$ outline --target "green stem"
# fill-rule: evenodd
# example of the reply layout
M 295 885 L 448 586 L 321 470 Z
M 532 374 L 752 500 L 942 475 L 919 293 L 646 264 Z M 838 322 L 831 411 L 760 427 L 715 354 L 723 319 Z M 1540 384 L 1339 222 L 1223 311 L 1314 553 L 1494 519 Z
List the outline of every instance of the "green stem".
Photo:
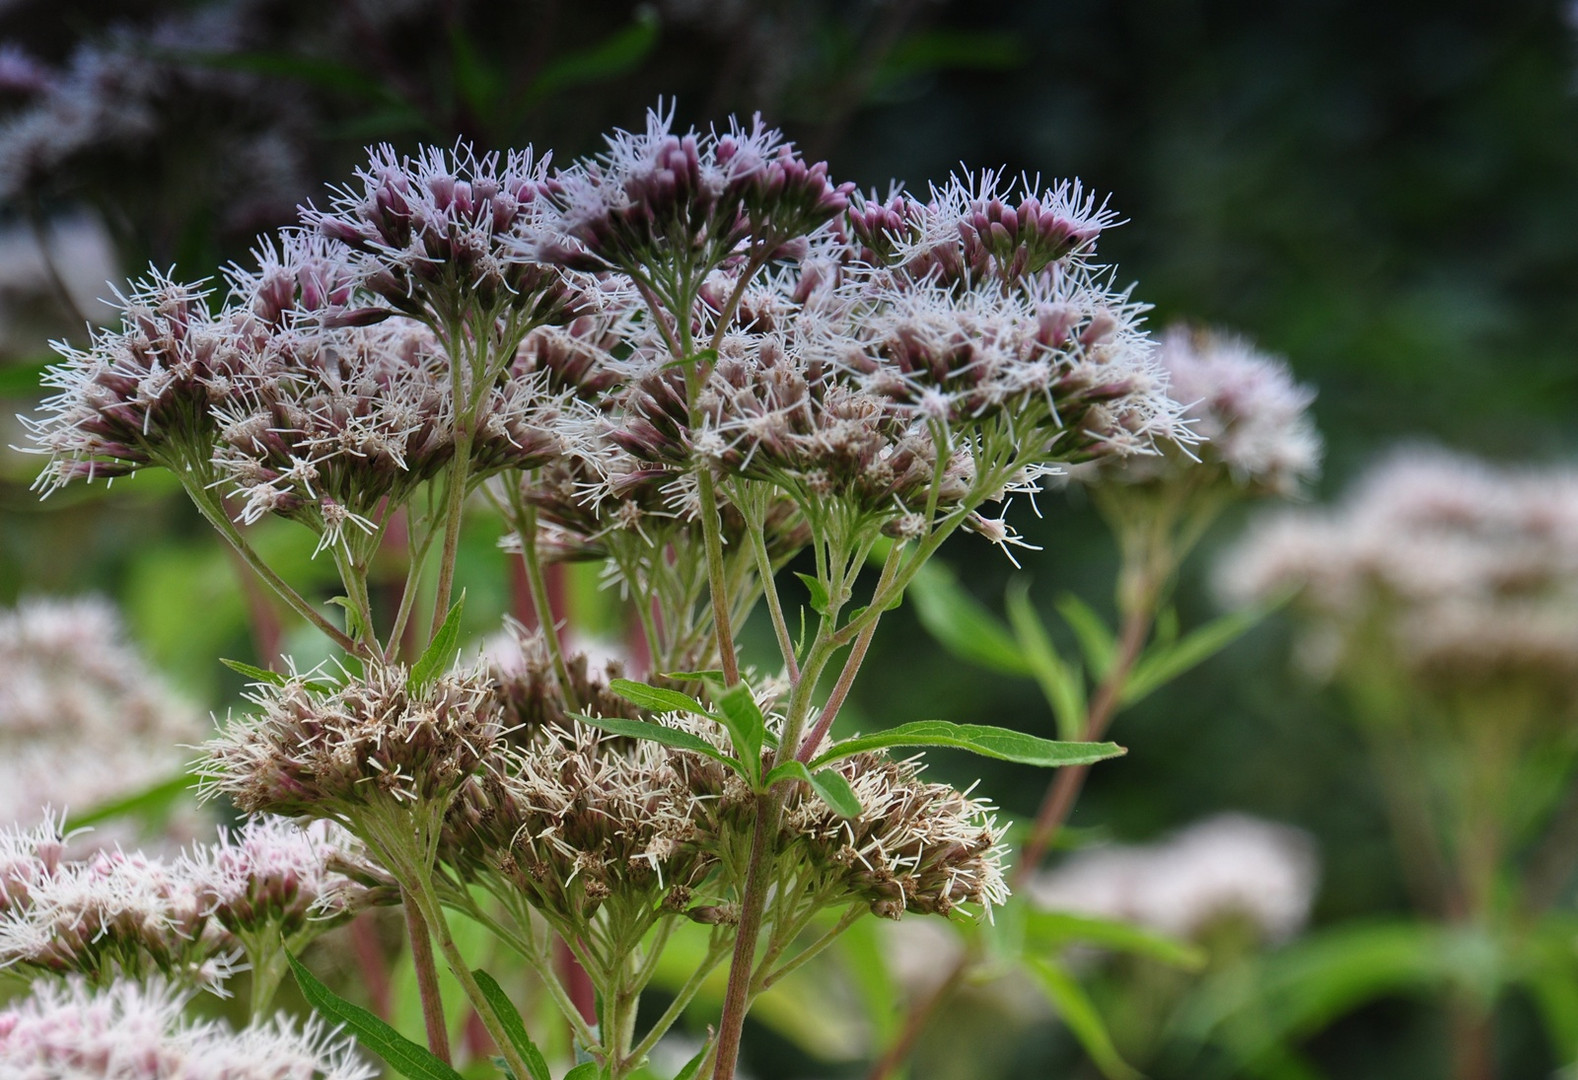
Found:
M 406 577 L 396 615 L 384 651 L 385 657 L 399 657 L 401 641 L 415 604 L 422 567 L 437 531 L 427 527 L 421 541 L 417 542 L 412 534 L 408 533 L 408 564 Z M 408 530 L 410 527 L 410 513 L 408 508 L 407 512 Z
M 444 535 L 432 623 L 429 632 L 429 639 L 436 636 L 448 614 L 453 587 L 465 495 L 469 477 L 471 452 L 473 437 L 468 425 L 456 432 L 456 455 L 450 466 L 446 496 Z M 463 421 L 457 420 L 457 428 Z
M 778 968 L 760 973 L 758 980 L 757 992 L 765 991 L 822 952 L 870 909 L 865 903 L 856 903 L 846 910 L 834 926 L 814 942 Z
M 538 516 L 536 507 L 523 505 L 518 486 L 511 484 L 510 489 L 510 503 L 515 516 L 517 531 L 521 541 L 523 563 L 527 574 L 529 592 L 537 614 L 539 626 L 548 645 L 554 669 L 566 702 L 572 711 L 580 707 L 569 672 L 561 639 L 552 609 L 537 547 Z
M 800 674 L 792 639 L 785 619 L 761 522 L 760 515 L 747 530 L 752 542 L 760 581 L 790 682 L 798 682 Z
M 702 465 L 697 472 L 701 506 L 701 518 L 707 562 L 709 587 L 717 645 L 726 687 L 739 683 L 738 659 L 730 622 L 729 599 L 722 552 L 722 526 L 718 511 L 713 479 L 709 469 Z
M 434 894 L 430 870 L 426 865 L 407 867 L 411 870 L 410 893 L 435 936 L 451 972 L 459 982 L 511 1072 L 518 1077 L 528 1077 L 530 1073 L 490 1003 L 477 984 L 465 959 L 454 942 L 441 906 Z
M 254 1023 L 261 1023 L 269 1017 L 277 990 L 288 968 L 285 953 L 287 947 L 276 938 L 272 943 L 261 948 L 248 948 L 247 952 L 252 964 L 249 997 L 250 1014 Z
M 199 480 L 195 480 L 184 470 L 176 469 L 189 497 L 202 515 L 232 547 L 248 566 L 284 600 L 291 609 L 315 626 L 337 646 L 349 654 L 371 659 L 371 654 L 363 645 L 332 624 L 326 617 L 317 611 L 270 567 L 253 548 Z
M 831 728 L 861 666 L 877 627 L 881 609 L 876 609 L 876 616 L 868 621 L 857 638 L 834 687 L 817 721 L 800 746 L 796 756 L 801 762 L 809 762 L 823 738 Z M 902 544 L 895 542 L 890 549 L 874 592 L 873 607 L 877 607 L 875 597 L 885 594 L 897 572 Z
M 598 1036 L 586 1022 L 578 1006 L 570 997 L 559 978 L 551 960 L 545 959 L 540 950 L 528 939 L 512 931 L 469 899 L 457 909 L 482 925 L 522 957 L 540 978 L 556 1006 L 570 1025 L 575 1036 L 586 1046 L 598 1045 Z
M 715 939 L 710 944 L 705 958 L 698 968 L 677 991 L 669 1006 L 630 1053 L 630 1059 L 637 1063 L 646 1058 L 662 1037 L 679 1018 L 728 951 L 726 939 Z

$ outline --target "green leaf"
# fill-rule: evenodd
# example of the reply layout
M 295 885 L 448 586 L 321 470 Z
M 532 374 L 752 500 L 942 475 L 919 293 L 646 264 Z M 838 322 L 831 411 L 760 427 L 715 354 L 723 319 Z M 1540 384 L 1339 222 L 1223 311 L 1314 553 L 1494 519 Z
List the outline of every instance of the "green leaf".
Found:
M 1098 614 L 1082 599 L 1073 593 L 1064 593 L 1058 599 L 1055 607 L 1073 632 L 1085 657 L 1087 666 L 1097 679 L 1105 678 L 1111 667 L 1116 650 L 1115 635 Z
M 795 576 L 803 582 L 808 590 L 810 608 L 819 614 L 826 615 L 830 607 L 830 601 L 828 593 L 824 585 L 812 575 L 796 572 Z
M 565 1075 L 564 1080 L 602 1080 L 608 1076 L 595 1062 L 586 1062 L 573 1068 Z
M 284 686 L 289 681 L 287 675 L 243 662 L 226 658 L 220 658 L 219 662 L 231 670 L 257 683 L 275 686 Z
M 1028 586 L 1017 582 L 1007 591 L 1006 608 L 1021 650 L 1053 712 L 1060 737 L 1066 740 L 1079 739 L 1084 732 L 1086 720 L 1086 699 L 1083 672 L 1078 665 L 1063 661 L 1029 601 Z
M 101 822 L 131 816 L 149 818 L 156 817 L 192 787 L 192 777 L 181 774 L 127 796 L 100 805 L 71 821 L 72 828 L 95 825 Z
M 913 579 L 907 590 L 913 597 L 916 611 L 923 626 L 948 651 L 959 658 L 989 669 L 1015 675 L 1030 675 L 1034 671 L 1008 628 L 960 586 L 950 570 L 940 564 L 933 563 L 924 567 Z
M 1154 649 L 1139 661 L 1124 686 L 1122 700 L 1125 705 L 1133 704 L 1220 651 L 1265 618 L 1270 610 L 1264 604 L 1228 613 L 1194 630 L 1170 646 Z
M 465 104 L 478 114 L 487 115 L 505 87 L 505 79 L 500 71 L 490 66 L 480 54 L 470 37 L 457 21 L 450 24 L 450 50 L 452 82 Z
M 528 89 L 525 96 L 527 103 L 535 101 L 566 87 L 612 78 L 630 71 L 652 50 L 658 39 L 658 19 L 653 12 L 645 8 L 639 8 L 633 23 L 587 49 L 569 53 L 547 64 Z
M 648 721 L 595 717 L 573 714 L 579 722 L 614 734 L 656 742 L 670 747 L 698 752 L 721 762 L 740 773 L 746 775 L 741 763 L 728 756 L 707 741 L 691 734 Z
M 846 818 L 857 817 L 862 811 L 862 805 L 845 778 L 833 770 L 824 770 L 814 773 L 798 760 L 791 760 L 778 765 L 768 775 L 763 786 L 769 789 L 780 780 L 793 779 L 807 782 L 819 797 L 835 812 Z
M 723 682 L 724 674 L 721 669 L 708 669 L 697 671 L 686 671 L 662 673 L 660 677 L 678 682 Z
M 1088 943 L 1110 950 L 1143 956 L 1190 971 L 1200 970 L 1207 959 L 1205 953 L 1197 946 L 1120 921 L 1067 913 L 1032 910 L 1026 915 L 1028 937 L 1032 943 L 1048 950 L 1058 949 L 1071 943 Z
M 610 691 L 641 708 L 654 712 L 681 712 L 711 717 L 712 713 L 696 699 L 680 692 L 618 677 L 610 682 Z
M 1043 959 L 1028 956 L 1026 965 L 1065 1024 L 1088 1054 L 1093 1062 L 1108 1080 L 1141 1080 L 1141 1075 L 1124 1061 L 1117 1051 L 1102 1019 L 1088 996 L 1078 982 L 1064 969 Z
M 894 747 L 944 747 L 962 749 L 984 756 L 1020 763 L 1048 767 L 1088 764 L 1125 754 L 1126 750 L 1110 742 L 1061 742 L 1044 739 L 1009 729 L 982 725 L 964 725 L 943 721 L 916 721 L 882 731 L 854 737 L 838 743 L 811 763 L 812 768 L 867 750 Z
M 423 694 L 452 663 L 458 650 L 461 614 L 466 595 L 462 592 L 461 596 L 453 605 L 428 647 L 412 667 L 408 679 L 408 692 L 415 696 Z
M 729 732 L 736 754 L 745 764 L 753 776 L 759 776 L 763 744 L 766 734 L 766 720 L 756 703 L 749 687 L 741 681 L 725 691 L 716 700 L 722 716 L 722 722 Z
M 529 1080 L 552 1080 L 546 1061 L 538 1048 L 530 1038 L 521 1015 L 500 985 L 483 969 L 475 969 L 472 975 L 513 1046 L 524 1062 L 529 1074 Z
M 392 1069 L 411 1080 L 461 1080 L 460 1074 L 424 1047 L 406 1038 L 371 1012 L 343 999 L 316 978 L 294 955 L 287 951 L 286 957 L 304 997 L 313 1008 L 332 1024 L 341 1025 L 350 1030 L 364 1048 L 382 1058 Z
M 686 1063 L 676 1075 L 674 1080 L 694 1080 L 704 1061 L 710 1048 L 705 1042 L 703 1047 Z

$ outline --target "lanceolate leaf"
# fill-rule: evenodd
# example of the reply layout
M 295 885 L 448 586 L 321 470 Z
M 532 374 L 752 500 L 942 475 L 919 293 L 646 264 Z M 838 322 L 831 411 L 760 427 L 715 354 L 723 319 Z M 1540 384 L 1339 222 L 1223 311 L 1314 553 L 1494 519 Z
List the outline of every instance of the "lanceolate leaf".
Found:
M 830 601 L 826 588 L 819 580 L 812 576 L 801 572 L 796 572 L 796 576 L 806 585 L 809 595 L 809 602 L 813 611 L 824 615 L 829 611 Z
M 408 686 L 412 694 L 421 695 L 448 668 L 455 658 L 458 649 L 461 615 L 465 598 L 463 593 L 450 610 L 431 643 L 412 667 L 408 679 Z
M 515 1049 L 521 1057 L 529 1074 L 529 1080 L 552 1080 L 546 1061 L 538 1048 L 530 1038 L 520 1014 L 502 988 L 485 970 L 477 969 L 472 972 L 474 978 Z
M 736 753 L 752 773 L 759 775 L 763 743 L 766 735 L 766 722 L 748 686 L 742 682 L 736 684 L 718 696 L 717 701 L 724 725 L 729 731 Z
M 627 679 L 613 679 L 609 688 L 617 695 L 644 709 L 655 712 L 682 712 L 705 716 L 712 716 L 707 708 L 695 699 L 680 692 Z
M 1059 736 L 1067 740 L 1078 739 L 1084 730 L 1086 710 L 1084 674 L 1078 664 L 1063 661 L 1030 602 L 1027 589 L 1022 583 L 1009 588 L 1006 600 L 1007 611 L 1022 652 L 1053 711 Z
M 1118 1053 L 1096 1008 L 1076 979 L 1060 967 L 1040 958 L 1028 957 L 1025 963 L 1065 1024 L 1080 1043 L 1092 1060 L 1108 1080 L 1141 1080 L 1141 1075 L 1125 1062 Z
M 194 784 L 194 778 L 183 774 L 158 783 L 149 788 L 98 806 L 89 812 L 76 818 L 71 823 L 74 828 L 84 827 L 127 816 L 151 817 L 164 811 Z
M 835 745 L 811 763 L 812 768 L 867 750 L 895 747 L 944 747 L 962 749 L 984 756 L 1020 763 L 1049 767 L 1089 764 L 1126 753 L 1124 749 L 1111 742 L 1063 742 L 1048 740 L 1008 729 L 981 725 L 964 725 L 941 721 L 917 721 L 882 731 L 847 739 Z
M 575 714 L 575 718 L 581 723 L 616 734 L 632 738 L 644 739 L 675 748 L 698 752 L 719 761 L 745 776 L 741 764 L 723 753 L 710 743 L 694 735 L 658 724 L 646 721 L 597 717 Z
M 678 682 L 703 682 L 707 681 L 722 682 L 724 676 L 721 669 L 709 669 L 698 671 L 685 671 L 664 673 L 661 677 Z
M 350 1030 L 364 1049 L 379 1056 L 395 1071 L 411 1080 L 462 1080 L 461 1074 L 419 1044 L 408 1039 L 371 1012 L 341 998 L 321 982 L 288 951 L 287 960 L 308 1003 L 327 1020 Z
M 1141 659 L 1124 685 L 1123 704 L 1133 704 L 1220 651 L 1262 620 L 1270 611 L 1267 607 L 1257 606 L 1226 614 L 1196 629 L 1171 645 L 1152 652 Z
M 1112 631 L 1085 601 L 1072 593 L 1061 595 L 1057 602 L 1057 609 L 1074 633 L 1085 656 L 1088 667 L 1096 679 L 1104 679 L 1111 666 L 1116 650 L 1116 643 Z
M 913 598 L 920 621 L 934 638 L 955 656 L 989 669 L 1017 675 L 1032 674 L 1032 669 L 1009 630 L 989 611 L 965 591 L 947 569 L 936 563 L 925 567 L 915 576 L 908 589 Z
M 587 1062 L 575 1067 L 565 1074 L 564 1080 L 601 1080 L 609 1075 L 594 1062 Z
M 1026 915 L 1027 936 L 1033 944 L 1052 950 L 1073 943 L 1092 944 L 1115 951 L 1145 956 L 1188 970 L 1199 970 L 1206 958 L 1202 950 L 1191 944 L 1147 930 L 1127 922 L 1060 912 L 1029 910 Z
M 862 805 L 845 778 L 839 773 L 829 770 L 814 773 L 799 761 L 791 760 L 778 765 L 768 774 L 764 786 L 769 788 L 781 779 L 794 779 L 806 782 L 826 804 L 841 816 L 853 818 L 861 813 Z
M 709 1044 L 704 1044 L 701 1050 L 696 1053 L 682 1068 L 673 1080 L 694 1080 L 704 1061 L 710 1048 Z
M 273 671 L 239 661 L 226 658 L 219 658 L 221 664 L 254 682 L 278 687 L 286 685 L 288 677 L 282 673 Z

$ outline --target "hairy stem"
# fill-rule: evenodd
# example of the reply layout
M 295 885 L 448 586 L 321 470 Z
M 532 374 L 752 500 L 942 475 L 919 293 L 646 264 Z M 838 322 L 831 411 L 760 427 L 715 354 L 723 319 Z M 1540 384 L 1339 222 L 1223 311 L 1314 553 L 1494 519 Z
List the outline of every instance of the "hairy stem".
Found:
M 861 666 L 878 624 L 880 609 L 865 625 L 857 637 L 838 679 L 816 723 L 800 745 L 796 757 L 803 762 L 809 762 L 819 744 L 831 728 Z M 884 595 L 898 570 L 903 545 L 896 541 L 890 549 L 873 596 Z
M 448 1064 L 452 1063 L 445 1015 L 439 989 L 438 976 L 428 926 L 410 891 L 402 889 L 402 897 L 408 938 L 419 990 L 428 1045 L 432 1053 Z
M 526 1077 L 530 1074 L 486 996 L 482 992 L 454 941 L 441 907 L 433 891 L 430 867 L 413 865 L 409 883 L 412 896 L 435 936 L 449 968 L 461 985 L 473 1008 L 482 1020 L 499 1053 L 516 1077 Z
M 521 543 L 523 563 L 526 571 L 528 586 L 540 629 L 548 646 L 557 679 L 566 701 L 572 710 L 579 708 L 543 572 L 537 544 L 538 515 L 536 507 L 524 505 L 517 485 L 510 484 L 510 502 Z
M 234 523 L 201 484 L 184 470 L 176 469 L 188 494 L 201 514 L 231 546 L 251 570 L 279 595 L 291 609 L 317 628 L 337 646 L 349 654 L 367 658 L 372 658 L 366 647 L 335 626 L 271 568 L 251 546 Z
M 772 623 L 785 664 L 785 668 L 791 682 L 798 682 L 800 674 L 792 639 L 785 619 L 763 530 L 754 523 L 748 530 L 752 543 L 762 588 L 766 599 Z
M 1149 605 L 1140 605 L 1131 610 L 1125 618 L 1113 663 L 1091 700 L 1080 737 L 1082 741 L 1092 741 L 1102 737 L 1116 712 L 1129 677 L 1142 652 L 1154 619 L 1154 609 Z M 1089 765 L 1060 767 L 1046 790 L 1031 832 L 1023 847 L 1013 875 L 1012 887 L 1017 890 L 1040 863 L 1049 845 L 1067 819 L 1089 773 Z
M 726 686 L 732 686 L 739 682 L 738 659 L 730 622 L 729 599 L 722 550 L 722 524 L 719 516 L 713 478 L 709 470 L 704 466 L 697 469 L 698 485 L 701 503 L 701 516 L 707 562 L 709 587 L 718 652 Z
M 679 1018 L 712 972 L 728 952 L 727 939 L 715 937 L 702 963 L 678 990 L 669 1006 L 631 1051 L 630 1059 L 637 1064 L 648 1056 L 657 1043 Z

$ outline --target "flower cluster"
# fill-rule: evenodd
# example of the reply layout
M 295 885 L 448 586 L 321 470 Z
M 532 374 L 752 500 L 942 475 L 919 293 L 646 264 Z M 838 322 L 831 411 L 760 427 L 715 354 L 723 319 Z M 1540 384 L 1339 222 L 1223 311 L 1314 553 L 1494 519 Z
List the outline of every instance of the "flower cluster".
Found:
M 84 810 L 141 791 L 178 773 L 185 759 L 177 745 L 200 739 L 207 729 L 204 717 L 163 683 L 129 641 L 117 611 L 103 599 L 81 598 L 73 600 L 34 599 L 0 613 L 0 750 L 0 823 L 37 821 L 46 806 Z
M 1180 472 L 1203 479 L 1220 472 L 1236 488 L 1252 495 L 1295 496 L 1319 473 L 1321 441 L 1307 410 L 1315 398 L 1313 389 L 1295 382 L 1284 361 L 1262 354 L 1248 341 L 1231 333 L 1180 326 L 1170 327 L 1160 338 L 1156 356 L 1169 378 L 1169 394 L 1184 407 L 1184 419 L 1202 441 L 1187 454 L 1176 451 L 1103 468 L 1101 479 L 1127 483 L 1166 483 Z
M 472 873 L 497 874 L 562 926 L 578 926 L 606 903 L 651 918 L 667 910 L 714 922 L 743 883 L 756 797 L 739 775 L 703 753 L 611 735 L 573 720 L 556 721 L 557 702 L 530 709 L 531 727 L 495 770 L 473 782 L 452 807 L 446 830 L 445 858 Z M 946 914 L 962 905 L 990 907 L 1006 900 L 997 827 L 990 806 L 945 785 L 922 782 L 918 763 L 863 752 L 832 766 L 846 779 L 863 806 L 857 818 L 842 818 L 806 788 L 789 797 L 772 851 L 789 893 L 819 906 L 863 902 L 879 915 L 896 918 L 905 911 Z M 650 718 L 726 750 L 727 737 L 716 723 L 682 713 Z M 716 903 L 689 906 L 703 882 Z M 588 697 L 607 699 L 594 681 Z
M 510 312 L 529 324 L 562 321 L 578 309 L 578 288 L 559 271 L 538 261 L 536 254 L 547 185 L 546 158 L 537 161 L 531 151 L 478 155 L 462 143 L 450 152 L 427 146 L 414 157 L 401 157 L 388 145 L 373 148 L 369 164 L 356 173 L 361 184 L 338 191 L 328 211 L 307 208 L 302 223 L 322 236 L 345 247 L 357 284 L 396 310 L 441 323 L 461 317 L 470 306 L 494 315 Z
M 1298 603 L 1311 616 L 1304 651 L 1311 663 L 1325 669 L 1382 656 L 1411 674 L 1422 687 L 1442 689 L 1513 683 L 1546 687 L 1561 702 L 1572 703 L 1573 674 L 1578 671 L 1578 474 L 1568 468 L 1508 470 L 1437 450 L 1412 449 L 1398 453 L 1376 467 L 1336 509 L 1291 512 L 1261 523 L 1222 561 L 1221 589 L 1234 602 L 1260 601 L 1292 588 L 1299 590 Z
M 649 111 L 644 133 L 617 132 L 607 139 L 608 150 L 596 160 L 578 164 L 551 179 L 557 218 L 550 224 L 563 238 L 544 254 L 587 269 L 613 267 L 628 270 L 683 268 L 687 275 L 700 279 L 746 244 L 761 258 L 771 257 L 792 240 L 812 232 L 845 209 L 852 186 L 831 184 L 825 163 L 806 164 L 776 130 L 767 128 L 757 116 L 749 128 L 734 123 L 726 134 L 673 131 L 673 109 L 668 112 Z
M 234 1032 L 217 1020 L 188 1021 L 182 1018 L 189 997 L 163 983 L 122 982 L 98 991 L 75 979 L 63 985 L 36 984 L 31 995 L 0 1010 L 0 1069 L 19 1080 L 372 1080 L 378 1073 L 358 1057 L 352 1040 L 331 1038 L 315 1019 L 300 1027 L 282 1016 Z
M 1041 908 L 1129 921 L 1175 937 L 1197 938 L 1223 920 L 1244 919 L 1266 942 L 1282 942 L 1298 934 L 1309 917 L 1318 876 L 1318 865 L 1311 838 L 1300 830 L 1237 814 L 1221 814 L 1189 826 L 1163 841 L 1148 845 L 1104 847 L 1078 853 L 1053 870 L 1042 873 L 1028 886 L 1033 900 Z
M 201 287 L 181 284 L 155 272 L 122 295 L 121 327 L 97 332 L 85 351 L 60 346 L 65 362 L 48 369 L 43 384 L 59 391 L 44 402 L 45 417 L 25 420 L 37 450 L 51 459 L 35 485 L 48 492 L 75 480 L 122 476 L 153 463 L 179 469 L 194 460 L 201 464 L 210 454 L 213 426 L 209 408 L 229 395 L 243 354 L 239 344 L 245 339 L 233 318 L 213 315 L 208 306 L 209 291 Z
M 34 828 L 0 831 L 0 965 L 48 973 L 77 973 L 99 982 L 154 973 L 221 994 L 242 953 L 255 961 L 260 950 L 273 948 L 281 937 L 296 949 L 366 907 L 392 899 L 383 874 L 369 865 L 351 840 L 320 825 L 306 831 L 282 819 L 256 818 L 234 833 L 221 832 L 217 844 L 198 844 L 172 861 L 110 849 L 79 860 L 65 858 L 69 835 L 53 816 Z
M 420 686 L 404 666 L 372 666 L 363 678 L 348 678 L 343 685 L 325 685 L 297 674 L 279 684 L 256 684 L 248 698 L 260 709 L 258 715 L 232 719 L 223 732 L 207 744 L 202 768 L 209 794 L 225 794 L 244 812 L 324 817 L 352 824 L 365 805 L 438 804 L 440 811 L 489 756 L 501 734 L 485 671 L 454 672 Z

